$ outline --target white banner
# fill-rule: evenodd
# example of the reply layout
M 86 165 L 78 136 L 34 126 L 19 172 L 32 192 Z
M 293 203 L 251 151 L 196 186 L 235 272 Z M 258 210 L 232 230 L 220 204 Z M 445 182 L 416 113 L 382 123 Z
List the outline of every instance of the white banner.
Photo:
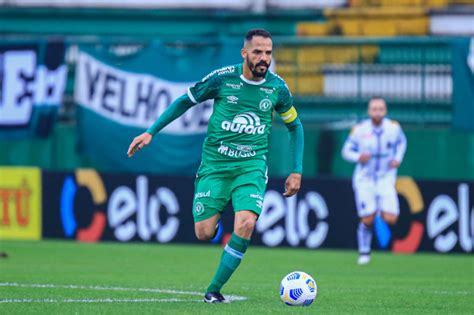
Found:
M 78 56 L 76 72 L 74 99 L 76 103 L 120 124 L 141 128 L 149 128 L 156 120 L 176 98 L 186 93 L 188 87 L 192 85 L 192 82 L 172 82 L 146 74 L 134 73 L 118 69 L 108 65 L 81 51 Z M 193 107 L 180 117 L 166 127 L 162 132 L 178 134 L 203 133 L 207 131 L 207 124 L 212 111 L 212 102 L 205 102 Z
M 0 81 L 1 85 L 0 94 L 0 125 L 11 126 L 24 125 L 29 123 L 31 116 L 33 106 L 57 106 L 61 104 L 67 76 L 67 69 L 65 65 L 61 65 L 55 70 L 49 70 L 43 65 L 37 65 L 37 58 L 35 50 L 11 50 L 0 54 L 0 73 Z

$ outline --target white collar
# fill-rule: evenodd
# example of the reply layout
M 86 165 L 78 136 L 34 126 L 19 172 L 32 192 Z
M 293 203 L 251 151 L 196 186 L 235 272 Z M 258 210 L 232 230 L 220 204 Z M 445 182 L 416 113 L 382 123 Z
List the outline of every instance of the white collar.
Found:
M 266 79 L 264 79 L 260 81 L 254 81 L 246 79 L 242 73 L 240 76 L 240 77 L 243 81 L 249 84 L 254 85 L 260 85 L 266 82 Z

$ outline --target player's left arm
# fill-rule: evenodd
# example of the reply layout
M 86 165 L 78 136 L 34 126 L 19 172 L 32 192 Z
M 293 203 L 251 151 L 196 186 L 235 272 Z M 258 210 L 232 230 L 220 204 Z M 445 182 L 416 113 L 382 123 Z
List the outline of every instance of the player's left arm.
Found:
M 398 168 L 402 162 L 406 151 L 407 146 L 407 142 L 406 137 L 401 127 L 398 123 L 398 122 L 393 121 L 394 124 L 396 124 L 397 130 L 398 136 L 397 134 L 397 139 L 395 143 L 395 154 L 394 159 L 391 164 L 392 167 Z
M 279 101 L 275 108 L 278 113 L 285 124 L 289 132 L 290 144 L 290 150 L 293 160 L 293 168 L 292 172 L 288 177 L 285 183 L 285 191 L 283 195 L 286 197 L 294 196 L 299 190 L 301 186 L 301 182 L 303 167 L 304 141 L 304 132 L 303 127 L 293 103 L 291 94 L 286 86 L 279 91 Z

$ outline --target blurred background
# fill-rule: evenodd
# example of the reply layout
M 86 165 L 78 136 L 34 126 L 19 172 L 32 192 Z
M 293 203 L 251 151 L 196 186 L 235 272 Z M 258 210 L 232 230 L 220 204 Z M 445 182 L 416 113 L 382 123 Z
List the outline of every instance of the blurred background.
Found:
M 252 28 L 263 27 L 272 33 L 274 44 L 273 70 L 286 80 L 305 128 L 304 178 L 308 180 L 307 189 L 331 189 L 335 199 L 345 200 L 343 205 L 332 206 L 328 200 L 326 213 L 317 211 L 307 219 L 311 228 L 334 211 L 347 211 L 356 220 L 350 184 L 353 166 L 341 159 L 341 147 L 351 127 L 366 115 L 367 100 L 374 95 L 387 99 L 390 118 L 400 121 L 408 140 L 408 149 L 399 174 L 415 180 L 421 192 L 421 204 L 402 200 L 403 213 L 416 215 L 426 208 L 419 220 L 425 222 L 429 206 L 437 195 L 446 195 L 457 204 L 459 195 L 466 196 L 456 210 L 456 219 L 447 224 L 471 241 L 449 243 L 443 250 L 472 251 L 474 216 L 471 210 L 474 175 L 474 0 L 212 0 L 190 1 L 113 0 L 109 1 L 35 0 L 0 0 L 0 161 L 4 196 L 22 191 L 30 197 L 35 181 L 40 183 L 43 237 L 79 237 L 77 230 L 95 220 L 94 207 L 105 203 L 119 184 L 135 190 L 149 182 L 176 187 L 175 194 L 185 192 L 192 197 L 192 179 L 200 162 L 201 146 L 213 104 L 207 103 L 196 106 L 158 135 L 151 146 L 132 159 L 125 157 L 131 139 L 146 129 L 174 99 L 185 92 L 186 88 L 216 68 L 241 62 L 240 50 L 245 33 Z M 291 166 L 285 126 L 276 118 L 271 139 L 269 162 L 270 188 L 280 187 Z M 354 246 L 352 231 L 343 242 L 338 235 L 329 246 Z M 113 222 L 106 224 L 105 214 L 100 222 L 111 238 L 118 239 Z M 304 236 L 282 240 L 285 244 L 308 246 L 298 242 L 310 234 Z M 433 242 L 441 229 L 420 232 Z M 32 170 L 24 167 L 33 167 L 39 179 L 29 179 L 21 174 Z M 399 235 L 410 233 L 411 219 L 407 219 Z M 5 196 L 3 202 L 15 208 L 20 202 Z M 344 183 L 343 198 L 336 194 L 338 183 Z M 175 176 L 186 178 L 186 190 Z M 104 206 L 100 209 L 110 217 L 110 207 Z M 433 214 L 435 219 L 443 215 L 444 208 Z M 4 211 L 2 230 L 8 232 Z M 462 228 L 453 224 L 462 217 Z M 399 187 L 400 194 L 413 195 Z M 270 221 L 259 233 L 273 225 Z M 324 240 L 308 247 L 324 245 Z M 83 168 L 95 170 L 84 174 Z M 51 219 L 61 212 L 62 218 Z

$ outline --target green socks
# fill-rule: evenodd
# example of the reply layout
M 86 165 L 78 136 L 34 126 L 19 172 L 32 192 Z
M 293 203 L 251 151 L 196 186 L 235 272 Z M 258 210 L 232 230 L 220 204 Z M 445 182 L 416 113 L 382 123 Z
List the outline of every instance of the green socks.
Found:
M 233 273 L 238 267 L 249 244 L 250 240 L 242 238 L 238 236 L 233 232 L 231 237 L 224 249 L 219 266 L 206 292 L 219 292 L 223 286 L 229 279 Z

